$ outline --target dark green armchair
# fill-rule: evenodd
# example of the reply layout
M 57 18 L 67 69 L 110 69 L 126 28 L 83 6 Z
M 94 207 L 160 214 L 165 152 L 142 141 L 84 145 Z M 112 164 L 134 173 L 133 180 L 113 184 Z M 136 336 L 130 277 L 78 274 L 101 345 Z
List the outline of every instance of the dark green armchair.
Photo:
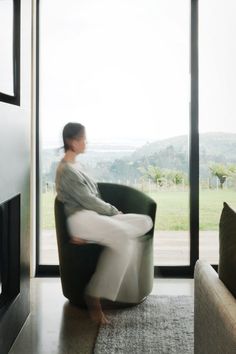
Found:
M 76 245 L 69 242 L 69 237 L 67 229 L 63 203 L 62 204 L 56 197 L 55 202 L 55 218 L 57 239 L 59 259 L 59 265 L 63 295 L 72 303 L 80 306 L 84 306 L 84 290 L 95 270 L 98 259 L 104 247 L 97 244 Z M 136 213 L 149 215 L 152 219 L 155 226 L 156 205 L 155 201 L 137 189 L 124 185 L 109 183 L 97 183 L 103 200 L 115 206 L 124 213 Z M 132 297 L 129 296 L 129 289 L 124 289 L 121 302 L 130 303 L 140 303 L 151 292 L 153 284 L 153 277 L 154 273 L 153 266 L 153 240 L 154 228 L 141 237 L 139 242 L 141 259 L 139 275 L 139 292 Z

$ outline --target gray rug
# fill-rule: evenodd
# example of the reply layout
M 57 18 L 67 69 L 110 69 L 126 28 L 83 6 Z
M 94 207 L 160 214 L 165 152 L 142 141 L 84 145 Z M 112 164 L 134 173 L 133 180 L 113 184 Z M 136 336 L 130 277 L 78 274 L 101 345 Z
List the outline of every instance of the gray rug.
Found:
M 193 354 L 193 297 L 187 296 L 157 296 L 151 295 L 141 304 L 135 307 L 118 310 L 106 311 L 107 317 L 111 320 L 111 324 L 100 327 L 94 350 L 95 354 L 115 353 L 124 354 L 138 353 L 163 354 Z

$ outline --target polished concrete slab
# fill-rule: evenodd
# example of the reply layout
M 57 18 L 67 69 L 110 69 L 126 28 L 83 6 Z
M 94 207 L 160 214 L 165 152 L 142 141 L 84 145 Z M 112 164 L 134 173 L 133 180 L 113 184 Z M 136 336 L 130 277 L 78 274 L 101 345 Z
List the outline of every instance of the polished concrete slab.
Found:
M 86 311 L 72 306 L 62 294 L 60 280 L 59 278 L 31 278 L 31 313 L 24 326 L 8 354 L 89 354 L 93 353 L 93 349 L 98 329 L 98 326 L 91 321 Z M 153 294 L 166 295 L 193 295 L 193 279 L 173 279 L 159 278 L 154 280 Z

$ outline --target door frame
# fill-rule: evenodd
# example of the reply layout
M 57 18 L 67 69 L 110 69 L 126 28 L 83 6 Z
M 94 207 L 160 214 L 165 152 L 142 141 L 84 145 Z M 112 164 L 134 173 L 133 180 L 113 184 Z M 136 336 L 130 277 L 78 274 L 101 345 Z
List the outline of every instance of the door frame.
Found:
M 190 115 L 189 150 L 189 182 L 190 186 L 189 203 L 190 212 L 189 216 L 190 234 L 190 244 L 189 265 L 183 266 L 154 266 L 154 276 L 179 277 L 193 277 L 195 264 L 199 257 L 199 133 L 198 129 L 199 103 L 199 95 L 198 91 L 199 87 L 198 48 L 198 0 L 191 0 L 190 11 L 190 94 L 189 111 Z M 40 0 L 37 0 L 36 29 L 36 105 L 36 276 L 59 276 L 59 265 L 44 265 L 39 263 L 40 257 L 40 175 L 40 149 L 39 126 L 39 69 L 39 36 Z

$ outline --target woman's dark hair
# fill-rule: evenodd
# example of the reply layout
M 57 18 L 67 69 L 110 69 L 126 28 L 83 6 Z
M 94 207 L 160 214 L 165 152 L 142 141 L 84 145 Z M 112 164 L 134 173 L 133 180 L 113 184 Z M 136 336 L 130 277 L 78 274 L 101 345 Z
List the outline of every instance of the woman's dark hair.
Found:
M 64 126 L 62 135 L 63 137 L 64 148 L 65 152 L 70 148 L 68 141 L 70 139 L 78 138 L 82 137 L 85 133 L 85 128 L 82 124 L 69 122 Z

